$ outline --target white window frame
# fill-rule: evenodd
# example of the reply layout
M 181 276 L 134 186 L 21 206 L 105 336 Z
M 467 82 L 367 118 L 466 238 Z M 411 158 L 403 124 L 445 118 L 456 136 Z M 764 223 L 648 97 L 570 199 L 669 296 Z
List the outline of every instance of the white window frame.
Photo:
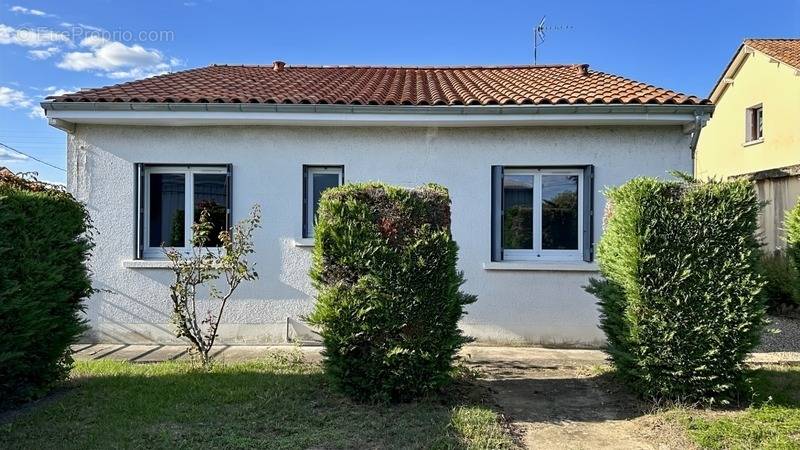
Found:
M 344 170 L 343 166 L 310 166 L 306 166 L 306 185 L 305 189 L 306 195 L 304 212 L 307 226 L 307 234 L 308 238 L 314 237 L 314 232 L 315 224 L 313 199 L 314 177 L 315 174 L 334 174 L 338 175 L 338 186 L 343 185 L 343 176 Z
M 150 220 L 151 216 L 150 203 L 150 174 L 183 174 L 185 184 L 184 247 L 167 247 L 170 249 L 175 250 L 187 255 L 191 253 L 191 227 L 194 215 L 194 174 L 228 174 L 227 168 L 223 166 L 171 166 L 167 165 L 161 166 L 156 165 L 144 167 L 144 187 L 143 194 L 144 198 L 143 227 L 144 247 L 142 255 L 145 259 L 164 258 L 163 248 L 150 246 Z M 228 199 L 229 205 L 232 199 Z
M 764 138 L 763 125 L 763 104 L 757 104 L 746 109 L 746 135 L 745 144 L 750 143 L 762 142 Z
M 510 176 L 521 175 L 534 177 L 533 216 L 533 249 L 503 249 L 503 261 L 583 261 L 583 213 L 584 204 L 583 169 L 539 168 L 505 168 L 503 176 Z M 542 177 L 546 175 L 578 175 L 578 183 L 577 189 L 578 197 L 578 203 L 577 207 L 578 219 L 577 234 L 578 244 L 576 250 L 547 250 L 542 248 Z

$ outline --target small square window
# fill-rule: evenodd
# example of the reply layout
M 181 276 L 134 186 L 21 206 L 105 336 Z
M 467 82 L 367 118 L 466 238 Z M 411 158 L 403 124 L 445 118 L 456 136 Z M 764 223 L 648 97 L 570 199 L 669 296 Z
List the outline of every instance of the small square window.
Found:
M 746 142 L 757 141 L 763 139 L 763 106 L 759 104 L 746 110 Z
M 593 166 L 571 168 L 565 167 L 512 167 L 494 166 L 492 175 L 493 197 L 492 225 L 493 233 L 492 257 L 493 261 L 510 260 L 591 260 L 592 235 L 591 231 Z
M 320 199 L 324 191 L 330 188 L 339 186 L 343 183 L 344 175 L 344 166 L 303 166 L 303 177 L 304 181 L 303 190 L 303 238 L 309 238 L 314 236 L 314 226 Z

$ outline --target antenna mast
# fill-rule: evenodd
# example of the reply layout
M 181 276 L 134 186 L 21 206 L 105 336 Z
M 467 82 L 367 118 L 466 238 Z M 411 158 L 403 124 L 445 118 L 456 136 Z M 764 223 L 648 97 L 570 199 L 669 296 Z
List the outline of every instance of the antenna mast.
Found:
M 545 39 L 544 32 L 545 29 L 544 24 L 547 16 L 543 16 L 539 23 L 534 30 L 534 65 L 536 65 L 538 61 L 538 48 L 540 44 L 544 42 L 544 37 Z
M 560 30 L 568 30 L 574 28 L 568 25 L 556 26 L 545 26 L 546 15 L 542 17 L 539 23 L 534 29 L 534 65 L 538 64 L 538 48 L 545 40 L 545 31 Z

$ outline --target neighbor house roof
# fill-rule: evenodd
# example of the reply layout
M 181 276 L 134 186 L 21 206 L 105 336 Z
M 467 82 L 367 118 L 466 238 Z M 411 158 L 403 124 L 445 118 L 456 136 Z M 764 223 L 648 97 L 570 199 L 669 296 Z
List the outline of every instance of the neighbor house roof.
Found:
M 790 39 L 748 39 L 744 41 L 744 45 L 753 48 L 766 54 L 796 69 L 800 69 L 800 38 L 792 38 Z
M 173 73 L 121 84 L 50 97 L 55 102 L 141 102 L 164 103 L 239 103 L 385 105 L 538 105 L 561 104 L 655 104 L 692 105 L 709 104 L 707 100 L 642 83 L 619 76 L 589 69 L 587 65 L 555 65 L 486 67 L 331 67 L 291 66 L 277 61 L 271 66 L 241 66 L 215 65 Z
M 763 53 L 774 59 L 792 67 L 800 74 L 800 38 L 780 38 L 778 39 L 745 39 L 739 47 L 713 87 L 709 97 L 713 102 L 718 102 L 722 95 L 741 66 L 747 58 L 748 54 L 755 50 Z

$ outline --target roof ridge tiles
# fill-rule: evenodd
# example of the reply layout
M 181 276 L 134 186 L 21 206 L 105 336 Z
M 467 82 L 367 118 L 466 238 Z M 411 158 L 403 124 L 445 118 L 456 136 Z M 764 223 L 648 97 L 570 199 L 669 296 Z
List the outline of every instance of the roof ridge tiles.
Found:
M 514 65 L 448 65 L 438 66 L 434 65 L 430 66 L 400 65 L 307 65 L 301 64 L 297 65 L 285 64 L 284 69 L 294 68 L 311 69 L 391 69 L 414 70 L 475 70 L 480 69 L 491 70 L 514 69 L 537 69 L 560 68 L 573 68 L 582 64 L 564 64 L 554 64 L 526 65 L 522 64 Z M 255 68 L 259 68 L 272 69 L 272 64 L 211 64 L 211 65 L 194 69 L 195 70 L 216 67 Z
M 772 38 L 745 38 L 744 41 L 800 41 L 800 37 L 793 38 L 779 37 L 774 37 Z
M 707 100 L 647 84 L 616 75 L 594 70 L 583 70 L 584 66 L 572 64 L 483 66 L 283 66 L 280 71 L 269 65 L 223 65 L 216 64 L 159 75 L 145 79 L 96 88 L 48 98 L 56 102 L 122 102 L 143 101 L 161 103 L 249 102 L 279 104 L 422 105 L 495 105 L 617 103 L 639 104 L 658 96 L 658 103 L 695 104 L 709 104 Z

